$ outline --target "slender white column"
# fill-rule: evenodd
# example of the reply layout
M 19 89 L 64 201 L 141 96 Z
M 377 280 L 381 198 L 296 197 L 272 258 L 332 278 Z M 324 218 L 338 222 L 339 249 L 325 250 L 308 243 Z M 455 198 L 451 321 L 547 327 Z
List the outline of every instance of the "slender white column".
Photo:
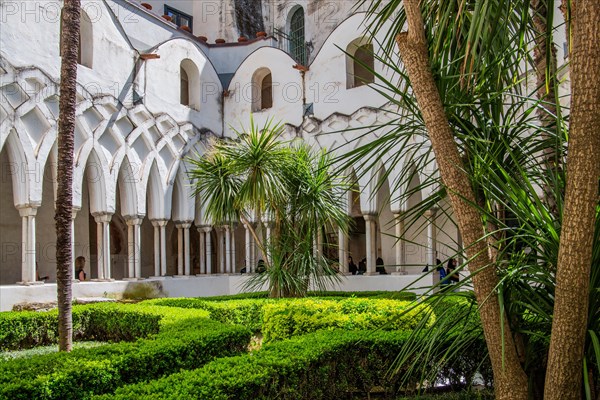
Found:
M 247 274 L 252 272 L 252 261 L 251 253 L 252 239 L 250 230 L 248 226 L 249 225 L 244 225 L 245 229 L 245 264 Z
M 395 213 L 394 216 L 396 221 L 395 230 L 396 241 L 395 246 L 395 251 L 396 265 L 400 267 L 400 274 L 406 274 L 405 239 L 404 240 L 405 229 L 405 225 L 403 215 L 402 213 Z
M 177 275 L 183 275 L 183 251 L 184 253 L 183 244 L 183 229 L 180 224 L 176 225 L 176 226 L 178 233 L 178 246 L 177 267 Z
M 159 231 L 160 241 L 159 246 L 159 250 L 155 250 L 154 257 L 154 268 L 157 273 L 156 277 L 157 276 L 167 276 L 167 236 L 166 227 L 169 221 L 165 219 L 158 219 L 151 222 L 155 227 L 155 235 L 156 235 L 156 228 L 158 225 Z M 160 269 L 157 265 L 158 260 L 160 260 Z M 154 237 L 154 241 L 156 244 L 156 236 Z
M 225 273 L 225 239 L 224 234 L 225 236 L 225 231 L 222 226 L 217 232 L 218 242 L 218 249 L 219 258 L 218 256 L 219 262 L 219 272 L 217 272 L 221 274 Z
M 231 273 L 236 273 L 236 243 L 235 236 L 236 224 L 232 224 L 231 229 L 231 264 L 232 268 Z
M 36 282 L 36 243 L 35 222 L 35 218 L 37 211 L 37 207 L 26 207 L 18 209 L 21 217 L 22 217 L 22 283 L 26 284 Z
M 141 265 L 141 225 L 143 220 L 141 218 L 136 220 L 134 226 L 134 239 L 135 243 L 134 252 L 135 276 L 136 278 L 140 279 L 142 278 Z
M 338 255 L 340 270 L 340 272 L 345 273 L 349 273 L 349 266 L 347 261 L 348 255 L 348 237 L 342 229 L 338 229 Z
M 102 222 L 98 220 L 98 217 L 95 217 L 96 222 L 97 226 L 97 277 L 100 281 L 105 279 L 104 272 L 104 266 L 103 235 L 103 226 Z
M 135 263 L 134 256 L 135 248 L 134 229 L 132 224 L 131 224 L 127 220 L 128 243 L 128 278 L 135 278 Z
M 103 223 L 103 245 L 104 267 L 104 274 L 105 278 L 110 280 L 112 276 L 111 273 L 110 243 L 110 228 L 109 224 L 113 214 L 108 214 Z
M 268 221 L 264 223 L 265 229 L 265 243 L 268 260 L 269 264 L 272 263 L 272 250 L 271 248 L 272 244 L 271 239 L 272 241 L 272 229 L 273 223 L 269 221 Z
M 200 270 L 200 274 L 206 274 L 206 263 L 205 242 L 205 234 L 203 228 L 199 227 L 197 229 L 199 233 L 199 258 Z
M 226 225 L 222 228 L 224 228 L 225 242 L 225 273 L 229 274 L 230 272 L 231 274 L 231 230 L 229 225 Z
M 76 276 L 75 259 L 76 259 L 75 252 L 75 221 L 77 214 L 79 210 L 78 208 L 72 208 L 71 229 L 71 243 L 72 265 L 72 279 L 77 281 L 78 277 Z
M 97 226 L 98 262 L 98 279 L 104 280 L 107 279 L 111 279 L 110 240 L 110 229 L 109 224 L 112 218 L 112 214 L 108 213 L 96 213 L 94 215 Z
M 154 228 L 154 276 L 160 276 L 160 258 L 161 254 L 160 249 L 160 227 L 158 221 L 151 221 Z
M 435 225 L 436 209 L 432 209 L 425 211 L 424 215 L 427 219 L 427 238 L 426 257 L 426 263 L 432 267 L 436 266 L 436 230 Z
M 184 240 L 184 273 L 187 277 L 191 274 L 190 255 L 190 239 L 189 230 L 191 226 L 191 223 L 185 223 L 187 224 L 183 224 Z
M 211 235 L 212 227 L 204 227 L 202 228 L 205 234 L 206 246 L 206 272 L 208 275 L 212 274 L 212 239 Z
M 376 253 L 376 242 L 375 238 L 376 234 L 376 216 L 367 214 L 363 216 L 365 220 L 366 236 L 366 256 L 367 270 L 366 274 L 371 275 L 375 273 Z

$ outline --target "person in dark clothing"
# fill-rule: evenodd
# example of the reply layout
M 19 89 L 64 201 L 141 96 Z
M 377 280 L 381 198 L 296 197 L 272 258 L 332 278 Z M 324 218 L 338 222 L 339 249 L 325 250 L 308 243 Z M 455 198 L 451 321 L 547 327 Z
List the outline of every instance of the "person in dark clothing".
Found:
M 387 271 L 385 270 L 383 258 L 379 257 L 376 260 L 376 272 L 378 272 L 380 274 L 387 274 Z
M 265 265 L 264 260 L 260 259 L 257 264 L 256 271 L 258 273 L 262 273 L 266 272 L 266 268 Z
M 358 267 L 357 275 L 363 275 L 365 274 L 367 270 L 366 265 L 366 258 L 364 258 L 359 262 Z
M 446 275 L 448 275 L 449 276 L 448 281 L 449 284 L 455 284 L 459 282 L 459 275 L 458 273 L 454 273 L 457 267 L 457 260 L 454 258 L 450 258 L 447 264 L 446 271 Z
M 84 270 L 85 265 L 86 261 L 85 257 L 81 256 L 80 256 L 76 258 L 75 262 L 76 272 L 76 276 L 74 277 L 80 281 L 85 281 L 86 279 L 86 274 Z
M 348 258 L 348 263 L 349 271 L 352 275 L 356 275 L 358 271 L 358 269 L 357 265 L 353 262 L 353 259 L 350 255 Z

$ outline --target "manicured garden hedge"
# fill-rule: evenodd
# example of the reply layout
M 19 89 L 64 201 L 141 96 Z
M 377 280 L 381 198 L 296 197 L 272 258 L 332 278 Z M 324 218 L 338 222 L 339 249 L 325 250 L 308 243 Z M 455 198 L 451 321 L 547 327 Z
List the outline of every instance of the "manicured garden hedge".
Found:
M 169 399 L 252 400 L 265 399 L 316 400 L 367 398 L 366 393 L 376 387 L 386 392 L 388 396 L 397 391 L 400 374 L 391 379 L 387 374 L 409 333 L 401 332 L 336 330 L 332 331 L 322 331 L 265 345 L 261 350 L 241 356 L 218 359 L 199 369 L 175 374 L 155 381 L 122 387 L 112 395 L 99 396 L 96 400 L 123 399 Z M 477 358 L 481 355 L 474 352 L 470 355 Z
M 207 319 L 208 312 L 201 310 L 190 310 L 150 305 L 120 305 L 108 304 L 90 307 L 91 313 L 110 314 L 111 308 L 126 309 L 131 313 L 160 317 L 160 332 L 148 338 L 132 342 L 109 344 L 93 348 L 76 350 L 68 354 L 64 353 L 47 354 L 26 359 L 17 359 L 0 363 L 0 399 L 77 399 L 88 398 L 93 394 L 108 393 L 123 385 L 158 378 L 185 369 L 197 368 L 217 357 L 231 356 L 246 350 L 252 333 L 243 327 L 227 325 Z M 115 318 L 127 314 L 114 313 Z
M 203 299 L 193 298 L 175 298 L 171 299 L 157 299 L 144 302 L 145 305 L 152 305 L 190 309 L 198 309 L 207 311 L 211 319 L 224 323 L 241 325 L 250 329 L 255 332 L 261 330 L 263 319 L 263 308 L 266 304 L 274 302 L 274 300 L 258 298 L 256 299 L 249 299 L 222 301 L 207 301 Z
M 301 299 L 265 304 L 264 308 L 262 332 L 265 342 L 289 338 L 322 329 L 334 329 L 339 328 L 351 330 L 369 330 L 380 329 L 401 331 L 414 329 L 420 322 L 423 315 L 431 314 L 429 307 L 423 304 L 416 305 L 413 303 L 404 301 L 349 298 L 335 301 L 316 298 L 314 299 Z M 431 315 L 431 319 L 435 318 Z
M 80 341 L 87 340 L 110 341 L 129 341 L 144 337 L 158 332 L 160 316 L 154 315 L 115 304 L 108 307 L 104 307 L 100 305 L 73 307 L 73 330 L 74 340 Z M 6 312 L 0 313 L 0 351 L 16 350 L 58 343 L 58 336 L 57 324 L 58 314 L 57 310 L 45 312 Z

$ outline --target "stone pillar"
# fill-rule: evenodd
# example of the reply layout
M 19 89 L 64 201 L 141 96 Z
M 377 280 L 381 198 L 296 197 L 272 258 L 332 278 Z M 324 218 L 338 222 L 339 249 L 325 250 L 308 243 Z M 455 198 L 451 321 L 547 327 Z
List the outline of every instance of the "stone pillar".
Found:
M 176 227 L 178 230 L 178 246 L 177 269 L 177 276 L 188 276 L 191 274 L 190 253 L 190 245 L 189 230 L 192 224 L 191 221 L 181 221 L 176 223 Z
M 154 228 L 154 276 L 160 276 L 160 259 L 161 255 L 160 246 L 160 228 L 159 221 L 152 220 L 151 222 Z
M 128 228 L 128 277 L 140 279 L 141 277 L 141 257 L 140 253 L 141 249 L 140 228 L 144 218 L 136 217 L 127 217 L 126 221 Z
M 434 268 L 436 265 L 436 226 L 435 220 L 436 214 L 436 209 L 431 209 L 424 212 L 424 214 L 427 220 L 427 237 L 426 258 L 426 262 L 430 267 Z
M 245 229 L 245 264 L 247 273 L 249 273 L 253 272 L 252 265 L 252 253 L 251 249 L 252 243 L 252 237 L 249 226 L 248 225 L 244 225 Z
M 155 275 L 158 276 L 166 276 L 167 272 L 166 251 L 166 227 L 169 221 L 165 219 L 158 219 L 156 220 L 151 220 L 151 222 L 154 227 L 154 253 Z
M 231 272 L 231 229 L 229 225 L 225 225 L 224 227 L 223 225 L 223 230 L 225 237 L 225 273 L 230 274 Z
M 206 264 L 205 243 L 205 234 L 203 228 L 199 227 L 197 227 L 197 229 L 199 233 L 199 256 L 200 274 L 206 274 Z
M 110 227 L 109 225 L 113 215 L 109 213 L 97 213 L 93 215 L 97 224 L 98 264 L 98 279 L 103 280 L 110 280 L 111 278 L 110 240 Z
M 236 241 L 235 237 L 236 225 L 235 223 L 231 225 L 231 264 L 232 268 L 231 273 L 235 274 L 236 272 Z
M 375 274 L 376 252 L 376 216 L 367 214 L 363 216 L 365 220 L 366 236 L 366 256 L 367 270 L 366 275 L 371 275 Z
M 72 207 L 71 230 L 71 241 L 72 263 L 72 280 L 78 280 L 78 277 L 76 276 L 75 259 L 76 259 L 75 252 L 75 221 L 79 208 Z
M 400 274 L 406 274 L 406 254 L 404 234 L 405 234 L 405 226 L 404 217 L 403 213 L 395 213 L 394 217 L 396 221 L 395 230 L 395 235 L 397 239 L 395 246 L 395 257 L 396 265 L 400 267 Z
M 224 237 L 225 231 L 222 226 L 217 231 L 218 245 L 217 249 L 218 253 L 218 273 L 221 274 L 225 273 L 225 239 Z
M 272 248 L 271 250 L 272 242 L 271 244 L 272 236 L 272 232 L 273 222 L 269 221 L 264 223 L 265 229 L 265 246 L 267 254 L 268 259 L 268 263 L 271 264 L 272 262 Z
M 37 207 L 25 207 L 19 209 L 19 213 L 22 218 L 22 280 L 21 284 L 29 284 L 37 281 L 36 260 L 36 244 L 35 221 L 35 217 L 37 213 Z
M 348 255 L 348 237 L 342 229 L 338 229 L 338 255 L 340 270 L 341 273 L 350 273 L 349 266 L 347 261 Z
M 184 273 L 187 277 L 191 275 L 190 253 L 190 238 L 189 231 L 191 226 L 191 222 L 183 224 L 184 240 Z
M 202 228 L 205 234 L 206 246 L 205 248 L 206 252 L 206 274 L 210 275 L 211 273 L 212 275 L 212 240 L 211 235 L 212 227 L 204 227 Z

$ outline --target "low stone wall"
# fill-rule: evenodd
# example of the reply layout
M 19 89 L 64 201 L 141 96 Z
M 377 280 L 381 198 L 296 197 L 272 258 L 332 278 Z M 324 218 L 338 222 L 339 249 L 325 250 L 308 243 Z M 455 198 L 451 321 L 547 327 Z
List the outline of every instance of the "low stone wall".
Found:
M 99 282 L 93 281 L 79 282 L 73 283 L 73 299 L 81 301 L 88 301 L 92 299 L 120 299 L 132 293 L 137 294 L 144 294 L 150 297 L 206 297 L 242 293 L 244 284 L 249 277 L 245 275 L 212 275 L 203 276 L 151 278 L 137 281 L 123 281 Z M 393 275 L 355 276 L 345 276 L 339 284 L 330 286 L 330 290 L 343 291 L 397 291 L 406 288 L 418 294 L 422 294 L 433 285 L 432 275 Z M 21 305 L 25 303 L 51 303 L 56 301 L 57 291 L 55 283 L 28 286 L 14 285 L 0 286 L 0 311 L 11 311 L 15 305 Z

